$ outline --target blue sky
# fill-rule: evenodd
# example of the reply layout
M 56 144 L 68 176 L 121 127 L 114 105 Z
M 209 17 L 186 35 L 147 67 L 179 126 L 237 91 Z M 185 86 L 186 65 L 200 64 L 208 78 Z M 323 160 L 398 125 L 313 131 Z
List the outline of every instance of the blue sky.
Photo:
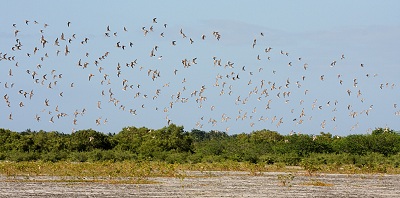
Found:
M 189 130 L 193 129 L 226 131 L 232 134 L 264 129 L 274 130 L 284 134 L 294 132 L 317 134 L 322 131 L 340 135 L 369 132 L 376 127 L 389 127 L 399 131 L 400 105 L 399 59 L 400 29 L 400 2 L 396 1 L 213 1 L 186 2 L 182 1 L 153 1 L 149 3 L 117 1 L 71 1 L 65 4 L 52 1 L 11 1 L 0 15 L 0 53 L 15 60 L 0 60 L 0 127 L 18 131 L 27 129 L 65 132 L 90 128 L 107 133 L 116 133 L 126 126 L 146 127 L 156 129 L 168 125 L 168 120 Z M 34 91 L 32 100 L 20 93 Z M 17 44 L 16 39 L 21 43 L 21 50 L 11 50 Z M 185 59 L 193 64 L 186 68 L 181 63 Z M 79 60 L 88 64 L 85 69 L 78 65 Z M 40 46 L 42 37 L 48 42 L 45 47 Z M 214 65 L 213 57 L 221 62 L 222 66 Z M 126 64 L 136 60 L 135 66 L 127 68 Z M 218 32 L 222 37 L 218 41 L 213 32 Z M 71 52 L 65 57 L 65 45 Z M 57 37 L 60 46 L 53 45 Z M 107 51 L 109 56 L 99 60 Z M 118 42 L 127 48 L 116 47 Z M 62 32 L 67 40 L 60 40 Z M 148 32 L 145 37 L 142 28 Z M 270 52 L 264 52 L 268 48 L 272 48 Z M 149 57 L 152 50 L 155 56 Z M 40 49 L 34 54 L 35 47 Z M 37 75 L 31 78 L 34 71 Z

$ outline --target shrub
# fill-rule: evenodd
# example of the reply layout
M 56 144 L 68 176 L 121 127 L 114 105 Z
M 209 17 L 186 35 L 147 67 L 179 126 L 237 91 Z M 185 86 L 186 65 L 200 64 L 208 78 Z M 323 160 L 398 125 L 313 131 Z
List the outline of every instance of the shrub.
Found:
M 71 161 L 78 162 L 84 162 L 88 161 L 89 157 L 88 158 L 88 153 L 86 152 L 75 152 L 71 153 L 69 158 L 70 158 Z
M 58 161 L 67 159 L 67 154 L 64 152 L 47 152 L 49 153 L 45 153 L 41 154 L 41 160 L 50 162 L 56 162 Z
M 279 155 L 279 162 L 282 162 L 289 166 L 295 166 L 299 165 L 301 161 L 301 157 L 297 156 L 299 155 L 295 153 L 289 153 L 285 154 Z
M 0 152 L 0 160 L 5 160 L 7 157 L 6 153 L 2 152 Z
M 10 151 L 7 155 L 6 159 L 12 161 L 18 162 L 27 161 L 35 161 L 40 159 L 40 155 L 38 153 L 30 152 L 11 151 Z
M 270 154 L 266 154 L 259 157 L 259 159 L 260 162 L 263 162 L 269 165 L 275 164 L 274 163 L 278 160 L 277 159 L 276 155 Z
M 318 160 L 314 158 L 308 157 L 310 158 L 304 158 L 302 159 L 300 164 L 307 172 L 309 176 L 312 176 L 313 173 L 319 170 L 320 170 L 319 163 L 318 165 Z
M 288 174 L 279 174 L 277 177 L 279 181 L 282 186 L 287 186 L 291 187 L 291 184 L 292 180 L 296 177 L 292 174 L 290 173 Z
M 165 159 L 166 162 L 172 164 L 179 163 L 183 164 L 181 163 L 185 163 L 187 162 L 187 158 L 189 154 L 190 153 L 182 153 L 170 152 Z
M 202 158 L 202 162 L 208 163 L 221 162 L 225 161 L 225 160 L 222 156 L 212 155 L 207 155 L 209 156 L 205 156 Z

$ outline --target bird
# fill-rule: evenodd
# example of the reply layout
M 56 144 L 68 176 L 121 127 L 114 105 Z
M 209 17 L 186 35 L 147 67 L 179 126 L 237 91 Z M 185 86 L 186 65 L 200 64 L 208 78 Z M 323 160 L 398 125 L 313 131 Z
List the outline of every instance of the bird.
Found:
M 17 37 L 17 35 L 20 31 L 19 30 L 15 30 L 14 32 L 14 36 Z
M 176 112 L 184 109 L 202 118 L 192 124 L 198 127 L 237 130 L 235 126 L 258 127 L 254 119 L 260 121 L 272 120 L 271 124 L 264 127 L 297 127 L 301 124 L 317 125 L 326 130 L 331 130 L 330 123 L 349 115 L 358 121 L 365 115 L 371 115 L 384 104 L 371 104 L 368 97 L 377 93 L 385 97 L 396 90 L 395 82 L 377 75 L 378 70 L 367 66 L 369 62 L 355 63 L 353 57 L 343 53 L 324 60 L 321 67 L 315 66 L 315 61 L 302 62 L 309 59 L 300 54 L 283 49 L 275 52 L 276 46 L 265 46 L 266 32 L 255 31 L 246 37 L 249 43 L 240 47 L 240 51 L 246 53 L 230 56 L 230 50 L 217 50 L 231 46 L 231 34 L 228 38 L 221 37 L 226 30 L 197 29 L 193 33 L 192 28 L 174 26 L 160 25 L 157 17 L 151 17 L 147 22 L 148 26 L 138 26 L 138 32 L 143 31 L 145 38 L 127 24 L 119 24 L 120 30 L 110 28 L 117 24 L 101 24 L 106 28 L 99 32 L 95 28 L 88 34 L 78 30 L 70 21 L 63 22 L 55 36 L 51 37 L 54 25 L 25 20 L 26 26 L 21 27 L 16 23 L 10 25 L 13 45 L 0 52 L 0 60 L 6 72 L 0 73 L 1 80 L 4 86 L 4 106 L 14 113 L 14 118 L 10 112 L 9 118 L 17 119 L 20 115 L 14 108 L 29 113 L 39 122 L 42 117 L 53 123 L 56 115 L 58 125 L 67 114 L 60 111 L 71 98 L 85 98 L 75 105 L 85 105 L 86 100 L 93 104 L 87 107 L 88 111 L 70 110 L 74 115 L 72 124 L 85 123 L 84 119 L 89 119 L 89 123 L 100 127 L 107 122 L 101 115 L 108 107 L 100 111 L 102 102 L 109 101 L 116 112 L 128 110 L 138 121 L 147 115 L 169 115 L 166 119 L 168 125 L 177 120 Z M 358 67 L 350 68 L 355 71 L 342 75 L 334 73 L 342 66 L 350 63 Z M 34 106 L 43 106 L 43 99 L 45 112 L 51 113 L 48 117 L 32 110 Z M 399 115 L 396 104 L 391 102 L 386 104 Z M 279 111 L 287 115 L 275 115 L 275 108 L 283 108 Z M 42 24 L 45 29 L 35 28 L 35 24 Z M 330 77 L 336 75 L 338 80 L 332 82 Z M 316 110 L 327 117 L 318 117 Z M 101 74 L 100 79 L 95 78 L 97 71 Z M 71 67 L 71 62 L 77 63 L 78 67 Z M 99 110 L 93 111 L 95 101 Z M 350 96 L 342 99 L 340 93 Z M 66 57 L 58 57 L 59 53 L 64 53 Z M 206 57 L 202 51 L 206 51 L 210 55 Z M 93 90 L 96 94 L 87 96 Z M 209 34 L 212 39 L 206 41 Z M 312 85 L 319 84 L 320 89 Z M 48 45 L 53 40 L 55 45 Z M 364 69 L 369 69 L 365 76 Z M 317 122 L 310 121 L 313 117 Z M 215 116 L 221 116 L 219 121 Z M 99 37 L 91 35 L 105 35 Z M 294 122 L 287 123 L 288 119 Z M 240 109 L 240 114 L 235 113 Z M 210 118 L 210 122 L 204 121 Z M 54 100 L 53 96 L 59 97 Z M 342 107 L 346 112 L 341 111 Z
M 45 102 L 45 106 L 51 106 L 49 104 L 49 100 L 47 99 L 46 98 L 44 104 Z
M 66 45 L 65 50 L 65 56 L 67 56 L 70 52 L 68 48 L 68 45 Z
M 90 82 L 91 78 L 95 75 L 91 73 L 90 73 L 88 79 Z

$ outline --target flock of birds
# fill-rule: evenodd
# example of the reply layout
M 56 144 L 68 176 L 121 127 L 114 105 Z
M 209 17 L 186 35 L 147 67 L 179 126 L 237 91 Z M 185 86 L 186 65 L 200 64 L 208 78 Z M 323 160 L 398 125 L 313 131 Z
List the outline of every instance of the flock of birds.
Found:
M 74 131 L 84 123 L 91 128 L 104 126 L 127 118 L 134 124 L 143 125 L 134 120 L 147 119 L 151 123 L 162 117 L 164 126 L 173 123 L 187 125 L 192 128 L 242 132 L 237 130 L 238 126 L 245 124 L 249 130 L 268 128 L 275 129 L 285 124 L 293 130 L 289 133 L 308 132 L 298 130 L 298 126 L 317 123 L 319 129 L 313 132 L 334 130 L 346 120 L 354 120 L 350 130 L 356 130 L 373 112 L 376 105 L 371 103 L 369 90 L 377 90 L 397 92 L 396 83 L 387 81 L 374 71 L 372 66 L 361 63 L 348 66 L 346 54 L 339 54 L 323 66 L 317 67 L 291 52 L 268 45 L 268 32 L 255 32 L 245 48 L 240 48 L 233 58 L 228 54 L 236 48 L 224 42 L 224 36 L 232 33 L 215 31 L 198 34 L 189 29 L 172 27 L 153 18 L 144 27 L 115 27 L 105 24 L 103 33 L 74 33 L 74 23 L 68 21 L 62 26 L 64 30 L 51 29 L 53 25 L 31 20 L 9 25 L 6 42 L 2 36 L 0 52 L 0 93 L 4 101 L 0 106 L 0 123 L 10 122 L 17 127 L 28 118 L 41 126 L 62 124 Z M 400 112 L 396 103 L 390 103 L 392 111 L 386 116 L 399 116 Z M 343 73 L 334 73 L 336 67 L 349 67 L 351 72 Z

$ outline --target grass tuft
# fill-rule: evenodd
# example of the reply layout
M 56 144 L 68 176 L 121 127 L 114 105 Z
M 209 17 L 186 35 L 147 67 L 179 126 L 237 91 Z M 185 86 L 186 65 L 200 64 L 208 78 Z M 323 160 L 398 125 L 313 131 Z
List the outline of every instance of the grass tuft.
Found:
M 312 181 L 305 182 L 300 185 L 312 186 L 316 186 L 327 187 L 331 187 L 335 185 L 332 184 L 323 182 L 319 180 L 310 180 Z

